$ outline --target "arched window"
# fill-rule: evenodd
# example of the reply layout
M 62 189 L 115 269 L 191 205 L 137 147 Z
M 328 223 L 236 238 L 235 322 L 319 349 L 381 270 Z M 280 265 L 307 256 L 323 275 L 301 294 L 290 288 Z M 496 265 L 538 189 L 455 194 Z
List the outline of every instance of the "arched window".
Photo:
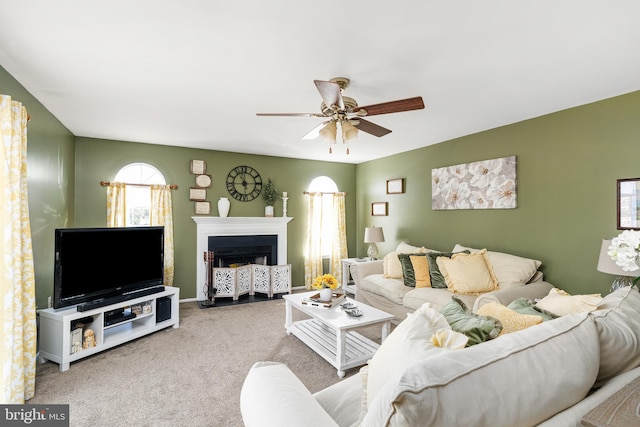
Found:
M 126 226 L 146 226 L 150 225 L 150 212 L 151 202 L 149 184 L 166 184 L 166 180 L 161 172 L 153 166 L 145 163 L 132 163 L 123 167 L 117 174 L 114 181 L 127 183 L 126 189 Z M 135 185 L 136 184 L 143 184 L 143 186 Z

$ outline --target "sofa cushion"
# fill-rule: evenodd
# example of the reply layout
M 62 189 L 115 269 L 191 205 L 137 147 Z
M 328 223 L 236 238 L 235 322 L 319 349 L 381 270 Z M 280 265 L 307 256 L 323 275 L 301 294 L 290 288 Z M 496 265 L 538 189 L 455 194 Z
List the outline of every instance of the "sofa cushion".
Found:
M 409 366 L 423 359 L 451 350 L 450 348 L 436 346 L 431 340 L 432 336 L 438 331 L 451 329 L 445 318 L 436 310 L 430 308 L 428 302 L 420 308 L 406 317 L 388 336 L 368 363 L 367 402 L 372 402 L 382 387 L 388 382 L 401 374 Z M 465 336 L 462 341 L 456 342 L 458 348 L 463 348 L 467 341 Z
M 546 296 L 536 303 L 535 308 L 553 316 L 561 316 L 583 312 L 589 312 L 595 310 L 602 299 L 600 294 L 576 295 L 571 295 L 565 291 L 557 288 L 552 288 Z
M 535 275 L 542 262 L 538 260 L 526 258 L 510 254 L 500 252 L 488 251 L 487 253 L 493 267 L 500 289 L 504 289 L 508 288 L 521 286 L 529 282 Z M 453 250 L 455 252 L 466 250 L 473 252 L 477 252 L 482 250 L 466 247 L 456 243 Z
M 430 287 L 430 281 L 428 265 L 425 253 L 407 254 L 399 254 L 397 255 L 402 266 L 404 286 L 413 287 Z
M 281 426 L 339 426 L 315 399 L 304 385 L 286 365 L 275 362 L 258 362 L 252 366 L 241 388 L 240 405 L 244 425 L 248 427 Z M 265 414 L 270 414 L 267 420 Z M 272 410 L 278 408 L 277 412 Z
M 624 287 L 613 292 L 604 297 L 598 306 L 591 314 L 595 320 L 600 340 L 600 370 L 598 375 L 597 386 L 622 373 L 640 366 L 640 294 L 635 287 Z
M 521 314 L 529 315 L 533 315 L 542 317 L 543 321 L 551 320 L 556 317 L 554 317 L 535 309 L 533 301 L 529 298 L 525 297 L 521 297 L 511 302 L 507 307 Z
M 358 288 L 374 294 L 382 296 L 395 304 L 402 305 L 404 296 L 414 288 L 404 286 L 403 279 L 394 279 L 386 278 L 381 274 L 371 274 L 359 281 Z
M 503 327 L 500 335 L 518 331 L 542 323 L 543 319 L 542 316 L 521 314 L 499 303 L 492 302 L 481 306 L 475 314 L 493 317 L 499 320 Z
M 450 302 L 445 305 L 440 311 L 452 329 L 469 337 L 468 346 L 474 345 L 495 338 L 499 335 L 503 328 L 499 320 L 491 317 L 474 314 L 467 307 L 457 296 L 453 296 Z
M 443 275 L 437 263 L 437 257 L 443 257 L 450 258 L 455 252 L 440 252 L 430 251 L 432 252 L 427 252 L 427 256 L 429 268 L 430 278 L 432 288 L 440 288 L 442 289 L 447 288 L 447 285 Z M 463 251 L 463 253 L 469 253 L 467 250 L 467 252 Z
M 451 258 L 441 257 L 436 258 L 437 264 L 445 280 L 448 289 L 453 292 L 460 294 L 477 295 L 498 289 L 498 283 L 487 255 L 486 250 L 469 254 L 465 253 L 457 253 L 452 255 Z
M 597 375 L 599 354 L 599 345 L 594 321 L 585 313 L 555 319 L 516 333 L 508 334 L 483 344 L 436 356 L 410 365 L 400 376 L 388 382 L 369 405 L 369 410 L 362 423 L 362 427 L 390 425 L 423 426 L 456 426 L 493 427 L 532 426 L 575 404 L 587 395 Z

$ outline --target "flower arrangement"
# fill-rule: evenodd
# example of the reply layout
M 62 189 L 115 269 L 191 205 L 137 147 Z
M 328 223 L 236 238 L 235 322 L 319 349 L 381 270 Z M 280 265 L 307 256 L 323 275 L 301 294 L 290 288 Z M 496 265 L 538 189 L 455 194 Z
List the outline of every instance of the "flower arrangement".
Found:
M 325 275 L 318 276 L 313 283 L 312 286 L 313 289 L 317 289 L 319 290 L 325 288 L 335 289 L 338 287 L 338 283 L 336 279 L 333 275 L 329 274 L 323 274 Z
M 640 269 L 638 262 L 640 258 L 640 231 L 630 230 L 626 230 L 613 239 L 607 253 L 624 271 L 635 271 Z M 640 275 L 633 280 L 633 285 L 636 285 L 640 279 Z

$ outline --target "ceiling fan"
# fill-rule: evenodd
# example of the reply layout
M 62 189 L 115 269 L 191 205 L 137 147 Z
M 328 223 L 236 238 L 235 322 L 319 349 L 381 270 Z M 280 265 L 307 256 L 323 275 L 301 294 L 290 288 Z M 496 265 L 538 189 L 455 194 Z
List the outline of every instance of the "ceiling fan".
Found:
M 349 86 L 350 80 L 344 77 L 335 77 L 328 81 L 314 80 L 315 85 L 323 100 L 320 109 L 321 113 L 257 113 L 257 116 L 315 117 L 328 119 L 317 126 L 304 136 L 303 140 L 316 139 L 319 135 L 327 139 L 332 143 L 336 142 L 339 124 L 343 142 L 347 142 L 353 139 L 358 135 L 359 130 L 381 138 L 392 131 L 363 118 L 369 116 L 424 109 L 424 103 L 422 97 L 416 97 L 359 107 L 355 99 L 342 95 L 343 91 Z M 331 145 L 328 152 L 332 152 Z M 347 155 L 350 150 L 347 146 Z

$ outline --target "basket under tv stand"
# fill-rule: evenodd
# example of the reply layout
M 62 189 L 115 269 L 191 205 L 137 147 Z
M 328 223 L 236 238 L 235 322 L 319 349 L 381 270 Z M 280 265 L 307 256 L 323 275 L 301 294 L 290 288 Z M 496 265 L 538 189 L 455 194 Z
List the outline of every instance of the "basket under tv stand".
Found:
M 39 312 L 40 317 L 39 340 L 40 348 L 39 353 L 41 362 L 48 360 L 58 363 L 62 372 L 69 369 L 70 363 L 168 327 L 179 328 L 179 287 L 165 287 L 164 291 L 127 300 L 85 311 L 78 311 L 75 306 L 64 309 L 46 309 Z M 90 328 L 94 333 L 96 345 L 87 348 L 77 347 L 78 333 Z M 122 321 L 113 323 L 114 313 L 122 313 Z M 83 330 L 78 326 L 80 322 L 85 325 Z

